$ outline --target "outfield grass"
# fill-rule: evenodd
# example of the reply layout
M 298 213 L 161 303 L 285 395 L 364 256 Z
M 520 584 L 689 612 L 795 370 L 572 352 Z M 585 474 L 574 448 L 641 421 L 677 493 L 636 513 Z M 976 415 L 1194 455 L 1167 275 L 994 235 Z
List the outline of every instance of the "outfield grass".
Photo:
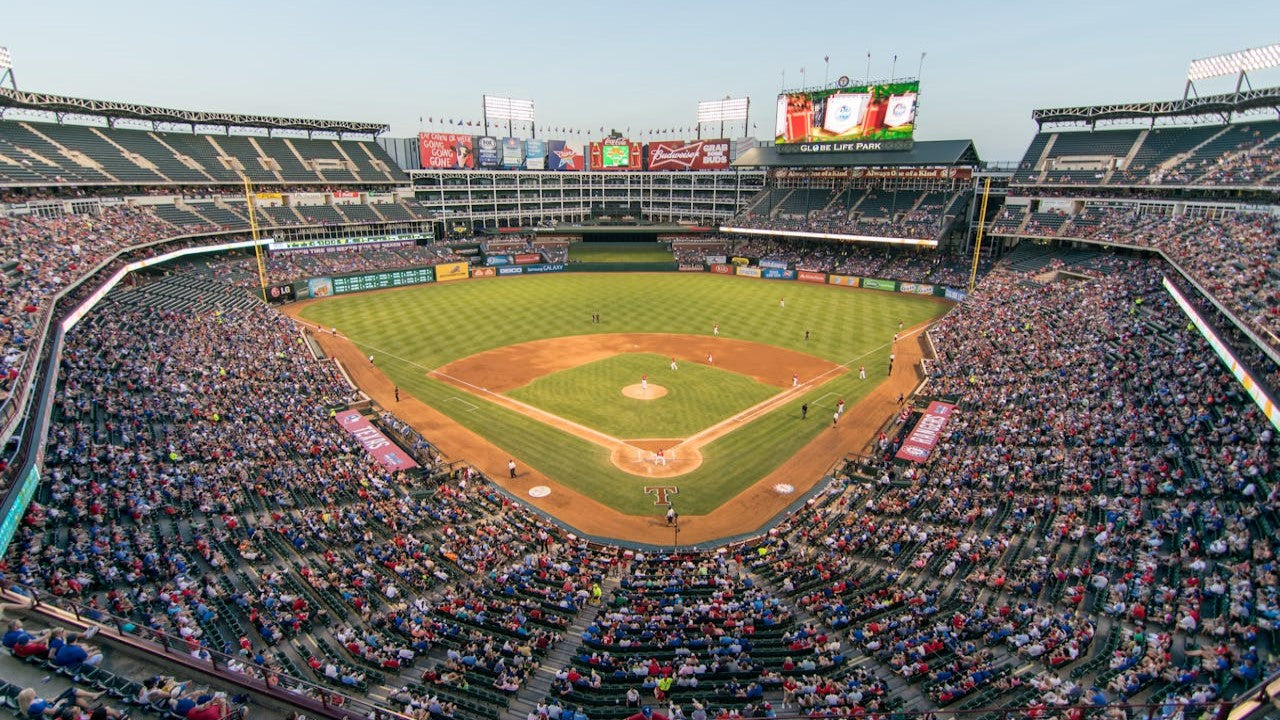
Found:
M 659 439 L 687 437 L 777 394 L 779 390 L 739 374 L 695 363 L 684 363 L 675 371 L 670 370 L 670 358 L 652 353 L 630 353 L 611 357 L 548 375 L 506 393 L 513 398 L 620 439 Z M 647 375 L 650 383 L 667 389 L 667 395 L 650 400 L 625 397 L 620 388 L 640 382 L 641 375 Z
M 576 242 L 569 245 L 569 261 L 574 262 L 607 263 L 631 263 L 674 262 L 674 254 L 664 246 L 654 242 L 620 242 L 616 243 Z
M 323 326 L 335 326 L 376 359 L 379 367 L 405 391 L 486 437 L 505 452 L 554 479 L 629 514 L 662 514 L 641 490 L 647 481 L 614 468 L 603 448 L 486 401 L 467 396 L 475 411 L 449 400 L 462 391 L 426 376 L 426 372 L 450 361 L 497 347 L 544 338 L 596 333 L 635 332 L 709 333 L 717 321 L 723 335 L 810 353 L 855 369 L 702 448 L 703 465 L 678 479 L 681 513 L 705 514 L 782 463 L 827 426 L 822 411 L 842 397 L 852 406 L 884 378 L 890 340 L 900 320 L 908 326 L 942 315 L 947 307 L 930 299 L 903 294 L 702 274 L 563 274 L 435 284 L 327 299 L 303 309 L 302 316 Z M 810 420 L 800 422 L 798 406 L 807 401 L 811 405 Z M 870 380 L 858 381 L 856 367 L 866 364 Z M 590 323 L 591 313 L 603 316 L 600 325 Z M 805 329 L 813 331 L 809 343 L 802 339 Z M 786 296 L 786 308 L 779 307 L 778 297 Z

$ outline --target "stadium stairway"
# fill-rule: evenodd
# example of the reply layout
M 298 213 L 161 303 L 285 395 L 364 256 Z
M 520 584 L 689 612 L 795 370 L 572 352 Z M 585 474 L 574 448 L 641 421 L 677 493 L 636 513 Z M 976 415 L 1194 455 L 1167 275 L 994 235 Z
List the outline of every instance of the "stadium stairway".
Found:
M 537 669 L 511 701 L 504 716 L 507 720 L 526 720 L 539 702 L 552 694 L 551 687 L 556 673 L 572 664 L 583 634 L 604 607 L 587 605 L 579 612 L 570 625 L 563 633 L 563 637 L 540 663 Z M 600 583 L 605 599 L 620 587 L 620 577 L 610 575 Z

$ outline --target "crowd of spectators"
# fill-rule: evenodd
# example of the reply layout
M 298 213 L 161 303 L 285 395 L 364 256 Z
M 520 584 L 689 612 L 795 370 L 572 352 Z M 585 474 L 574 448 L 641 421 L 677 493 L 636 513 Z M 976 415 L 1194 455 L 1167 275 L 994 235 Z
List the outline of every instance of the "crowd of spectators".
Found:
M 733 219 L 733 225 L 747 228 L 786 231 L 831 233 L 926 240 L 936 239 L 944 229 L 944 212 L 954 198 L 943 193 L 922 191 L 918 199 L 904 201 L 902 211 L 889 210 L 885 215 L 874 212 L 862 212 L 856 207 L 850 208 L 839 202 L 840 195 L 831 207 L 796 213 L 784 207 L 746 210 Z

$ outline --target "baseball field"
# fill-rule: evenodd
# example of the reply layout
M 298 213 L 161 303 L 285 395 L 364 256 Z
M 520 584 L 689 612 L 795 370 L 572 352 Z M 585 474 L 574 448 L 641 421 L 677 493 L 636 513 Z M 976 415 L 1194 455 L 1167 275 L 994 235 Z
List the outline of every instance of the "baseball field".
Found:
M 536 500 L 551 511 L 568 501 L 625 516 L 661 517 L 667 506 L 654 504 L 661 486 L 684 517 L 704 516 L 768 476 L 776 477 L 802 449 L 824 441 L 831 452 L 836 404 L 843 399 L 848 422 L 868 422 L 855 413 L 860 401 L 886 381 L 893 335 L 901 325 L 915 353 L 896 348 L 901 357 L 917 356 L 922 326 L 945 313 L 949 305 L 932 297 L 691 273 L 568 274 L 470 280 L 337 297 L 293 306 L 292 313 L 322 328 L 338 328 L 338 336 L 316 333 L 326 349 L 343 360 L 356 382 L 387 406 L 394 385 L 404 399 L 393 409 L 404 418 L 420 415 L 425 435 L 451 456 L 465 458 L 505 482 L 507 456 L 517 460 L 520 476 L 508 486 L 519 493 L 535 480 L 552 490 L 552 497 Z M 744 531 L 768 518 L 744 518 Z M 888 406 L 873 422 L 882 423 L 894 409 Z M 801 419 L 801 404 L 809 405 L 808 418 Z

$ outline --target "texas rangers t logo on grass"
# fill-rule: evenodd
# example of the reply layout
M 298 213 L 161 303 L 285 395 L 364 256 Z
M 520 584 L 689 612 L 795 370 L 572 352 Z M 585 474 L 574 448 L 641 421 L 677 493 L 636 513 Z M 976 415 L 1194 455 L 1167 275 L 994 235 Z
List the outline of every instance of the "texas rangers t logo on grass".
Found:
M 667 506 L 672 505 L 669 497 L 678 494 L 678 486 L 665 485 L 663 486 L 645 486 L 642 491 L 646 494 L 652 494 L 656 496 L 655 506 Z

